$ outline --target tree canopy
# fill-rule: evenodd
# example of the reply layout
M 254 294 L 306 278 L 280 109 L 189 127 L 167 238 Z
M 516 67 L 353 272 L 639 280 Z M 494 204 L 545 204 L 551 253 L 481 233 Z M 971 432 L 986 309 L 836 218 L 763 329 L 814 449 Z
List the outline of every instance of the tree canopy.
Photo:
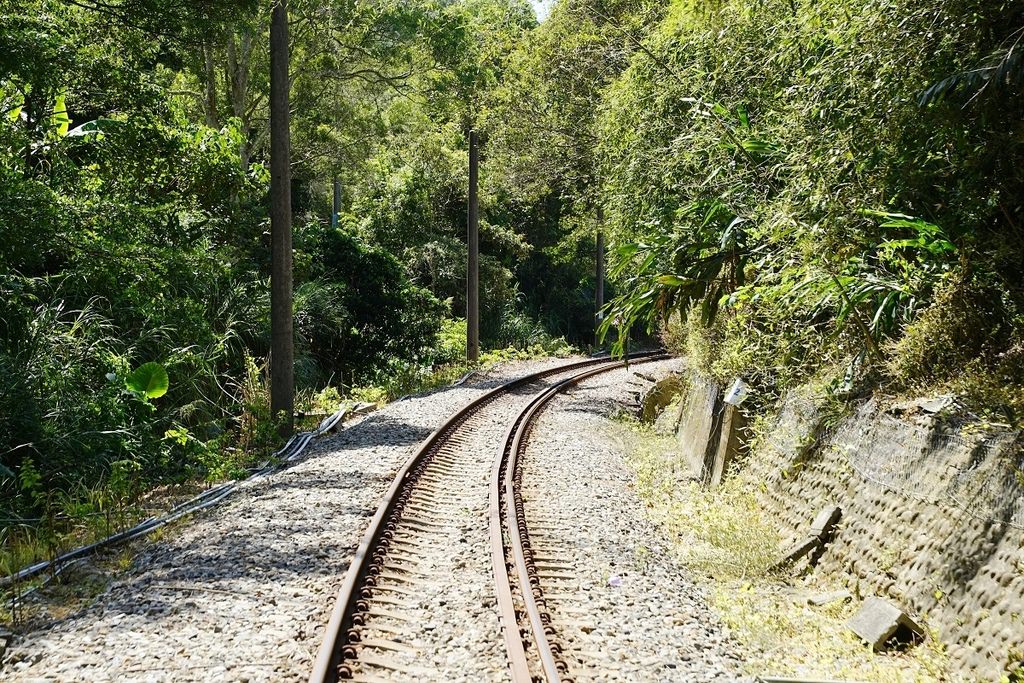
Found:
M 465 307 L 465 238 L 468 129 L 481 131 L 482 340 L 486 347 L 523 346 L 559 337 L 584 345 L 594 337 L 594 253 L 599 211 L 612 240 L 606 332 L 617 346 L 658 335 L 719 379 L 741 375 L 770 395 L 815 375 L 834 377 L 845 387 L 956 391 L 1001 420 L 1018 421 L 1024 382 L 1022 108 L 1024 9 L 1009 0 L 667 0 L 560 0 L 542 23 L 525 0 L 373 0 L 361 3 L 293 0 L 290 4 L 296 368 L 298 391 L 310 399 L 331 386 L 342 391 L 453 360 L 451 341 Z M 237 472 L 266 415 L 264 367 L 269 349 L 268 50 L 271 0 L 194 3 L 177 0 L 24 0 L 0 4 L 0 364 L 0 485 L 9 516 L 37 514 L 55 489 L 76 500 L 127 476 L 134 489 Z M 139 373 L 154 362 L 167 374 L 166 394 L 150 392 Z M 331 199 L 335 178 L 341 187 L 341 214 L 333 227 Z

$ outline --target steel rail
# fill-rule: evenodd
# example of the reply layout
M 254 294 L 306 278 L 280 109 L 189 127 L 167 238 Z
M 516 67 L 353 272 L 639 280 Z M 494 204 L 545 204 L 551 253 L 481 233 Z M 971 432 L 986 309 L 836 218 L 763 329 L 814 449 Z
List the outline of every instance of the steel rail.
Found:
M 357 642 L 350 642 L 349 632 L 356 624 L 358 612 L 373 592 L 367 581 L 373 575 L 373 566 L 386 556 L 391 535 L 423 467 L 452 434 L 475 413 L 499 397 L 521 387 L 555 375 L 596 365 L 621 368 L 621 363 L 602 357 L 550 368 L 504 383 L 470 402 L 448 419 L 425 439 L 399 470 L 378 507 L 353 557 L 340 588 L 309 678 L 310 683 L 333 683 L 338 680 L 343 659 L 354 656 Z M 631 354 L 630 359 L 644 359 L 653 353 Z
M 584 371 L 559 382 L 536 396 L 520 414 L 508 430 L 504 446 L 492 470 L 490 497 L 490 532 L 493 566 L 501 623 L 509 658 L 509 668 L 513 683 L 532 683 L 535 679 L 529 665 L 529 658 L 523 636 L 525 630 L 544 679 L 548 683 L 573 683 L 566 675 L 569 666 L 560 658 L 561 648 L 548 637 L 554 632 L 544 605 L 542 592 L 535 568 L 517 475 L 521 455 L 525 448 L 529 430 L 538 414 L 554 396 L 590 377 L 622 367 L 620 362 Z M 516 609 L 512 582 L 509 575 L 513 570 L 525 613 L 525 629 L 521 630 L 519 613 Z M 638 364 L 667 358 L 663 353 L 635 359 Z

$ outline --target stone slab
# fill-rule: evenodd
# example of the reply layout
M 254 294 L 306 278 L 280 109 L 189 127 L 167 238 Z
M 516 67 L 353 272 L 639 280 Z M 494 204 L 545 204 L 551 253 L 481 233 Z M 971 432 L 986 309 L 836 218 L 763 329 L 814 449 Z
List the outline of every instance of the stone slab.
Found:
M 708 482 L 711 487 L 716 487 L 720 485 L 728 468 L 742 452 L 746 446 L 745 434 L 746 416 L 739 408 L 733 405 L 724 404 L 717 447 L 715 453 Z
M 886 644 L 893 636 L 897 636 L 901 628 L 906 629 L 909 635 L 917 639 L 923 639 L 924 632 L 920 625 L 898 607 L 880 598 L 874 597 L 868 597 L 861 608 L 847 623 L 847 627 L 872 647 L 876 651 L 884 648 Z
M 676 432 L 680 450 L 683 476 L 706 483 L 710 477 L 715 453 L 718 443 L 718 432 L 720 417 L 720 393 L 716 383 L 695 374 L 690 377 L 689 388 L 681 404 L 681 419 Z

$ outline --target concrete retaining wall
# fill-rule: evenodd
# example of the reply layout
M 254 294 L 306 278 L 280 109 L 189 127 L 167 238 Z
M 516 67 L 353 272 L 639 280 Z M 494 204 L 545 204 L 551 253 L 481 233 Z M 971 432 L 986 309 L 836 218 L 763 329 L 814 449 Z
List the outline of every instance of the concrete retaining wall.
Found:
M 883 596 L 925 620 L 944 642 L 961 680 L 997 681 L 1008 665 L 1024 656 L 1024 463 L 1017 433 L 991 433 L 986 439 L 961 437 L 925 411 L 893 411 L 872 400 L 840 420 L 823 412 L 823 402 L 795 396 L 785 399 L 771 426 L 736 475 L 758 484 L 767 513 L 778 520 L 787 543 L 803 539 L 815 514 L 828 505 L 839 505 L 843 512 L 838 532 L 821 559 L 816 571 L 823 572 L 862 596 Z M 736 438 L 719 432 L 720 391 L 709 382 L 695 375 L 681 404 L 677 431 L 685 464 L 709 482 L 709 444 Z
M 892 417 L 872 401 L 825 433 L 817 408 L 808 400 L 793 398 L 786 400 L 768 437 L 741 475 L 766 484 L 764 504 L 780 521 L 789 541 L 804 536 L 809 522 L 824 505 L 834 503 L 844 510 L 839 530 L 818 568 L 864 595 L 882 595 L 925 619 L 947 645 L 950 659 L 965 680 L 998 681 L 1009 659 L 1019 661 L 1024 643 L 1024 498 L 1020 480 L 1020 448 L 1013 435 L 1003 434 L 978 442 L 950 435 L 932 419 L 919 424 Z

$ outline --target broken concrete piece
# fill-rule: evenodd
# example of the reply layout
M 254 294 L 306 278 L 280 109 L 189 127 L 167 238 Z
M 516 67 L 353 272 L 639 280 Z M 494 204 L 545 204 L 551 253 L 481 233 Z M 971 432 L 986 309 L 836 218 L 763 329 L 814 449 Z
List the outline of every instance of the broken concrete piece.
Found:
M 746 446 L 746 415 L 733 405 L 725 404 L 723 408 L 718 441 L 713 460 L 708 484 L 712 487 L 717 487 L 722 483 L 726 471 L 734 460 L 740 457 Z
M 841 509 L 837 506 L 831 506 L 820 511 L 813 521 L 808 536 L 787 551 L 772 565 L 771 569 L 775 570 L 798 561 L 806 555 L 810 555 L 808 562 L 812 565 L 817 563 L 824 551 L 825 547 L 830 540 L 841 516 Z
M 877 651 L 891 644 L 907 645 L 924 639 L 924 629 L 903 610 L 880 598 L 868 597 L 858 612 L 847 623 L 847 627 Z
M 842 590 L 818 594 L 807 597 L 807 603 L 816 606 L 822 606 L 837 602 L 846 602 L 852 600 L 852 595 L 849 591 Z
M 771 566 L 771 570 L 776 570 L 788 565 L 795 563 L 813 550 L 819 545 L 819 541 L 813 537 L 806 537 L 781 555 Z
M 833 506 L 824 509 L 819 512 L 812 523 L 810 531 L 810 535 L 818 538 L 824 542 L 832 533 L 841 516 L 841 509 L 837 506 Z

